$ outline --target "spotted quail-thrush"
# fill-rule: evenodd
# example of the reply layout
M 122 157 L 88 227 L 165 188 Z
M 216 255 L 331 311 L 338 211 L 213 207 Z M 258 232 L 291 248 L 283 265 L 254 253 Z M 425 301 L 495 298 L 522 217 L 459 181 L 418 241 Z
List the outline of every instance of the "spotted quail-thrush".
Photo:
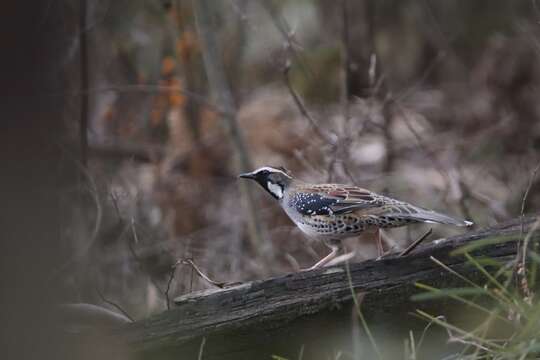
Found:
M 308 236 L 322 241 L 332 250 L 329 254 L 314 265 L 308 269 L 313 269 L 323 266 L 336 257 L 337 253 L 341 248 L 341 240 L 347 238 L 356 236 L 365 231 L 376 231 L 386 228 L 398 227 L 420 222 L 446 224 L 460 226 L 471 226 L 472 222 L 456 219 L 434 211 L 416 206 L 354 186 L 337 184 L 309 184 L 293 178 L 286 169 L 264 166 L 252 172 L 239 175 L 239 177 L 254 180 L 276 199 L 293 222 Z M 378 242 L 379 257 L 382 253 L 382 245 L 379 235 Z

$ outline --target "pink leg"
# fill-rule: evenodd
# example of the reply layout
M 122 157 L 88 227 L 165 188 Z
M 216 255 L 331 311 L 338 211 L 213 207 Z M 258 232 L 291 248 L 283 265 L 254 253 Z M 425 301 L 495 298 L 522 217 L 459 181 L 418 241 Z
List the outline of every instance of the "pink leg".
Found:
M 380 259 L 384 254 L 384 250 L 382 242 L 382 238 L 381 231 L 380 229 L 377 229 L 376 237 L 377 243 L 378 259 Z
M 325 245 L 329 247 L 331 251 L 328 255 L 323 258 L 311 267 L 306 269 L 302 269 L 302 271 L 307 271 L 316 269 L 322 267 L 335 258 L 341 247 L 341 243 L 329 243 L 325 242 Z

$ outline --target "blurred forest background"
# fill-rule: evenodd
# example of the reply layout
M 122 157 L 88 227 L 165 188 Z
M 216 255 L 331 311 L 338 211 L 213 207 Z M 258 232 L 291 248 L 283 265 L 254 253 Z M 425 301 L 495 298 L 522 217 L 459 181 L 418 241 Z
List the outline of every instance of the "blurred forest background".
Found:
M 208 286 L 187 265 L 177 264 L 177 260 L 190 258 L 211 277 L 221 281 L 255 280 L 292 271 L 316 262 L 327 250 L 303 237 L 266 193 L 235 178 L 240 171 L 266 165 L 284 166 L 305 181 L 351 183 L 475 222 L 480 227 L 519 215 L 524 188 L 540 158 L 540 10 L 535 1 L 476 0 L 448 1 L 363 0 L 359 1 L 261 1 L 231 0 L 215 1 L 209 10 L 184 0 L 125 1 L 97 0 L 84 2 L 85 14 L 76 2 L 50 2 L 35 23 L 52 22 L 66 34 L 58 42 L 63 91 L 40 94 L 45 103 L 61 95 L 59 115 L 66 141 L 61 144 L 62 162 L 53 168 L 73 168 L 73 176 L 57 199 L 61 215 L 57 233 L 63 254 L 46 278 L 60 283 L 67 302 L 116 303 L 137 319 L 168 308 L 173 297 Z M 421 227 L 385 232 L 386 248 L 403 248 L 426 229 Z M 353 239 L 346 244 L 359 260 L 376 256 L 376 244 L 368 239 Z M 540 192 L 533 185 L 526 212 L 540 206 Z M 463 231 L 437 225 L 432 239 Z M 198 26 L 205 21 L 215 42 L 205 39 Z M 211 66 L 226 80 L 221 83 L 208 71 Z M 295 93 L 305 109 L 295 102 Z

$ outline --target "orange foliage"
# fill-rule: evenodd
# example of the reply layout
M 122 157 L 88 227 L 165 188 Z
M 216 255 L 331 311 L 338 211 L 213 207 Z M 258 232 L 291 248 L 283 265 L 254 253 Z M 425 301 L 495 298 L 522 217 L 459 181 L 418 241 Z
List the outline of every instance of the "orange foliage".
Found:
M 176 65 L 176 60 L 171 56 L 167 56 L 163 58 L 162 63 L 161 73 L 163 76 L 167 76 L 172 74 L 175 69 Z
M 182 90 L 182 84 L 180 80 L 176 78 L 172 78 L 171 80 L 170 78 L 169 85 L 171 86 L 171 90 L 169 92 L 169 102 L 171 107 L 180 107 L 184 106 L 186 101 L 186 97 L 178 90 Z
M 186 63 L 200 50 L 197 36 L 194 32 L 190 31 L 184 31 L 179 38 L 176 43 L 176 51 L 177 55 L 183 63 Z

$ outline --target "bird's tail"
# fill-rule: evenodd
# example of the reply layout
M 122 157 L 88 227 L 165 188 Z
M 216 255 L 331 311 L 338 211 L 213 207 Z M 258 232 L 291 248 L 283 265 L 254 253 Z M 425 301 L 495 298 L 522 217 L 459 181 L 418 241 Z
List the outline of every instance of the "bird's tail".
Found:
M 465 220 L 459 219 L 454 218 L 431 210 L 418 207 L 414 206 L 414 210 L 416 210 L 416 213 L 410 215 L 410 218 L 414 219 L 421 222 L 445 224 L 459 226 L 469 226 L 473 225 L 473 222 Z

